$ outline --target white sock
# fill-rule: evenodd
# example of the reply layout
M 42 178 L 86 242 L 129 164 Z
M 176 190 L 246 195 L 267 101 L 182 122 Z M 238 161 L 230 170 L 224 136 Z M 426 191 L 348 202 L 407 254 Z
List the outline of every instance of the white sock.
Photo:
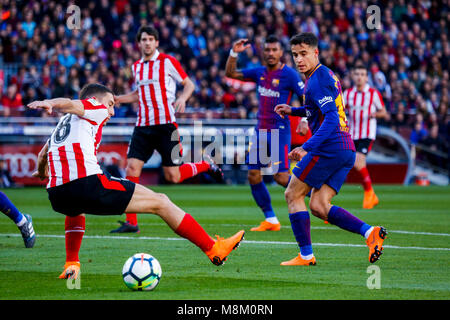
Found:
M 300 254 L 301 258 L 305 260 L 309 260 L 313 258 L 314 256 L 314 254 L 310 254 L 306 256 L 304 256 Z
M 371 227 L 365 232 L 364 236 L 367 240 L 373 230 L 375 228 Z
M 271 223 L 274 224 L 278 224 L 279 222 L 277 218 L 278 217 L 270 217 L 265 219 L 266 221 Z
M 22 215 L 22 219 L 18 222 L 15 224 L 19 227 L 20 227 L 26 223 L 27 221 L 26 217 L 24 216 L 26 215 Z

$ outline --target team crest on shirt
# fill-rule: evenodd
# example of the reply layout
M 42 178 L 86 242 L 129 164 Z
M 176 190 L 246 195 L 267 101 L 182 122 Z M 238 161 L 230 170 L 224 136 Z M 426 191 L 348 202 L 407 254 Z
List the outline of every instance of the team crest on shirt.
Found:
M 272 86 L 274 87 L 278 87 L 279 85 L 280 80 L 278 79 L 273 79 L 272 82 Z

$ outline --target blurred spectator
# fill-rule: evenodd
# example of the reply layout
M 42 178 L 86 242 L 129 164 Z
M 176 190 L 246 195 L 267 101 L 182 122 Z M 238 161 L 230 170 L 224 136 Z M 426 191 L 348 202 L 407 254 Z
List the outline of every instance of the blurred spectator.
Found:
M 2 158 L 0 158 L 0 188 L 5 188 L 12 187 L 14 186 L 14 182 L 11 177 L 9 170 L 7 169 L 7 165 L 5 160 Z
M 16 84 L 10 84 L 7 89 L 6 94 L 1 97 L 0 103 L 3 107 L 3 116 L 7 117 L 10 116 L 18 116 L 23 109 L 22 95 L 18 92 Z
M 2 114 L 10 117 L 12 109 L 23 116 L 21 96 L 27 99 L 33 96 L 43 99 L 58 95 L 76 97 L 77 91 L 88 82 L 99 81 L 121 92 L 130 92 L 133 88 L 130 65 L 141 57 L 134 38 L 140 24 L 152 24 L 161 32 L 161 51 L 176 56 L 198 87 L 188 104 L 194 106 L 183 117 L 193 117 L 198 110 L 214 110 L 214 114 L 203 112 L 194 116 L 244 117 L 243 106 L 246 118 L 254 118 L 258 107 L 250 93 L 243 99 L 236 97 L 230 84 L 224 81 L 224 65 L 233 41 L 245 36 L 253 46 L 239 59 L 239 68 L 253 67 L 259 63 L 264 38 L 274 33 L 289 50 L 289 38 L 298 32 L 309 31 L 319 36 L 320 60 L 339 76 L 344 90 L 352 85 L 348 70 L 359 61 L 370 68 L 369 80 L 381 93 L 391 116 L 386 125 L 409 134 L 415 127 L 415 116 L 419 113 L 425 117 L 426 125 L 418 131 L 430 129 L 436 122 L 440 130 L 437 135 L 444 139 L 450 92 L 448 64 L 450 59 L 449 24 L 449 2 L 436 0 L 408 2 L 403 0 L 393 2 L 377 0 L 369 3 L 381 7 L 381 29 L 368 29 L 365 23 L 368 3 L 364 1 L 335 0 L 310 2 L 305 1 L 241 0 L 191 0 L 144 1 L 136 0 L 94 0 L 77 2 L 81 9 L 81 29 L 67 29 L 65 9 L 74 1 L 63 0 L 31 1 L 3 0 L 1 6 L 5 13 L 0 21 L 0 64 L 4 74 L 0 71 L 0 104 L 4 105 Z M 118 117 L 135 117 L 136 106 L 121 106 Z M 287 54 L 284 62 L 292 66 L 292 58 Z M 27 117 L 36 115 L 26 112 Z

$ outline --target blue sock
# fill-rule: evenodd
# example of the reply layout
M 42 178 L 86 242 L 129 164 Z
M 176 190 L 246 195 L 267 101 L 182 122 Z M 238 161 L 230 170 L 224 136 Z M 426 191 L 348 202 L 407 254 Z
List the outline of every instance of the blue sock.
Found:
M 358 233 L 364 236 L 367 230 L 368 230 L 372 227 L 365 223 L 344 209 L 337 206 L 332 206 L 328 214 L 328 222 L 337 226 L 343 229 L 354 233 Z
M 308 211 L 302 211 L 298 212 L 289 214 L 289 217 L 294 235 L 299 246 L 301 255 L 305 257 L 309 255 L 313 254 L 310 231 L 310 217 Z
M 0 211 L 2 212 L 15 222 L 16 224 L 21 221 L 24 217 L 22 214 L 14 205 L 4 193 L 0 191 Z
M 250 185 L 252 194 L 258 206 L 260 207 L 264 214 L 266 218 L 276 217 L 276 216 L 272 208 L 270 195 L 264 182 L 260 182 L 260 183 L 252 185 L 253 184 Z

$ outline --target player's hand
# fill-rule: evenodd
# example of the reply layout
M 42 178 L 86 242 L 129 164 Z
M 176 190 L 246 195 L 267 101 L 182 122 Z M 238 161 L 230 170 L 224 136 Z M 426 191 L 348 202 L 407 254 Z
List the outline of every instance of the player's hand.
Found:
M 302 121 L 300 121 L 296 129 L 296 133 L 302 136 L 305 136 L 308 132 L 309 129 L 308 122 Z
M 28 104 L 27 107 L 31 109 L 40 109 L 38 108 L 45 109 L 49 115 L 50 113 L 51 115 L 53 108 L 53 106 L 46 100 L 42 100 L 44 101 L 34 101 Z
M 120 107 L 120 102 L 121 104 L 120 98 L 119 96 L 113 95 L 114 101 L 116 107 Z
M 44 180 L 48 178 L 48 170 L 36 170 L 36 171 L 32 173 L 32 177 L 39 178 L 40 180 Z
M 237 53 L 240 53 L 244 51 L 252 45 L 248 43 L 246 45 L 245 43 L 249 40 L 245 38 L 246 39 L 240 39 L 235 42 L 232 47 L 232 50 Z
M 290 106 L 286 104 L 280 104 L 275 107 L 274 111 L 283 118 L 286 116 L 284 115 L 290 115 L 292 113 L 291 106 Z
M 308 153 L 302 147 L 298 147 L 294 149 L 288 154 L 288 158 L 291 160 L 299 161 Z
M 186 100 L 182 99 L 183 98 L 179 98 L 174 102 L 173 106 L 176 112 L 183 113 L 185 110 L 186 104 Z

